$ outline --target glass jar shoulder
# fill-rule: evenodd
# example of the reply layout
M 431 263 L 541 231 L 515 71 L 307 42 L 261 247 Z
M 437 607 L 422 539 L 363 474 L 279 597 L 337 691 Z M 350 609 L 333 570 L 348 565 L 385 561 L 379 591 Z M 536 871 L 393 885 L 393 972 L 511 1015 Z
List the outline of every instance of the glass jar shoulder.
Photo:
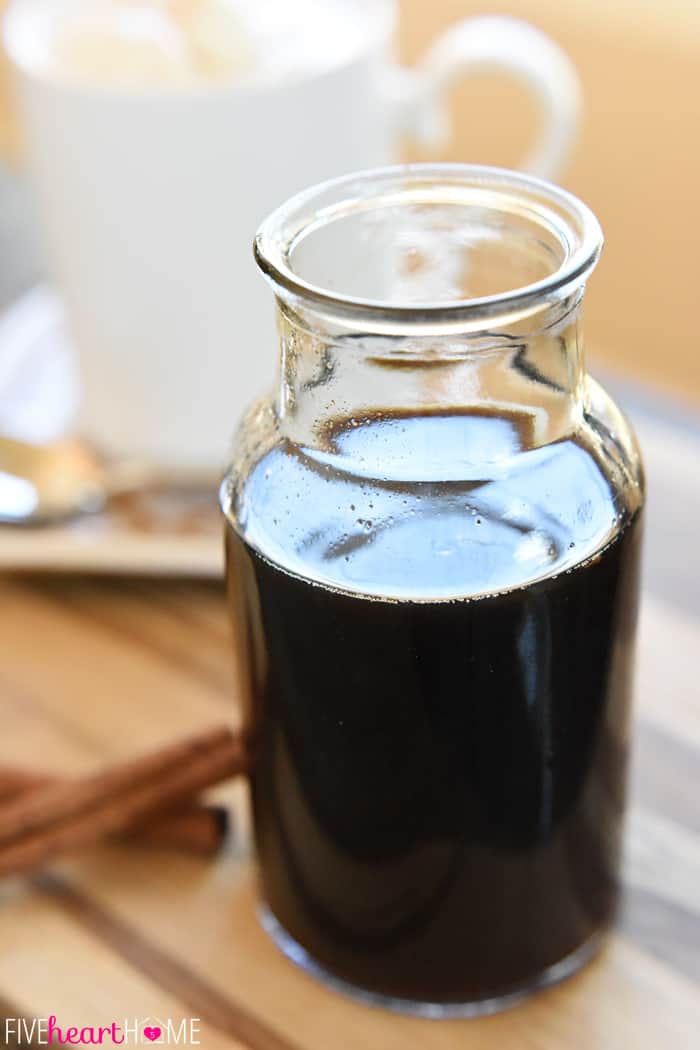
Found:
M 624 416 L 598 384 L 591 382 L 578 431 L 548 445 L 507 449 L 509 417 L 460 413 L 355 423 L 329 452 L 301 448 L 283 439 L 273 402 L 268 399 L 251 408 L 236 438 L 232 468 L 223 489 L 223 505 L 232 526 L 245 542 L 276 564 L 319 583 L 368 596 L 430 598 L 472 597 L 508 590 L 574 567 L 610 543 L 637 512 L 643 499 L 643 480 L 636 440 Z M 378 477 L 362 470 L 363 463 L 375 463 L 380 448 L 392 470 Z M 505 454 L 494 457 L 494 447 Z
M 624 518 L 632 517 L 643 508 L 646 491 L 646 482 L 641 453 L 636 435 L 630 421 L 611 396 L 600 383 L 591 377 L 586 377 L 585 384 L 583 430 L 592 453 L 596 458 L 608 481 L 619 515 Z

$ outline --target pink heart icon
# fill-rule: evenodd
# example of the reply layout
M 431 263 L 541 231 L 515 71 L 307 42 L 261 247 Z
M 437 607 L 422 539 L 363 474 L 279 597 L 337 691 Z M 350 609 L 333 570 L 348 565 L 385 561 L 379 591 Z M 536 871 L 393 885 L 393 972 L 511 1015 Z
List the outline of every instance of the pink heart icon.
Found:
M 161 1036 L 162 1030 L 160 1027 L 144 1027 L 143 1031 L 143 1035 L 150 1041 L 154 1042 Z

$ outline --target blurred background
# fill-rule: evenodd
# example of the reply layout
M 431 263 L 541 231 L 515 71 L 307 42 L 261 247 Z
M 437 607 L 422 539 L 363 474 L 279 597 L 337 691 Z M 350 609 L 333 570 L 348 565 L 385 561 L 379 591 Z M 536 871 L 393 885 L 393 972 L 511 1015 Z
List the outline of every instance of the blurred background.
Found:
M 532 21 L 553 37 L 573 60 L 583 83 L 584 105 L 582 133 L 569 167 L 561 174 L 561 182 L 583 198 L 599 216 L 606 236 L 604 262 L 587 295 L 586 339 L 592 362 L 617 370 L 700 404 L 700 362 L 693 337 L 697 298 L 697 264 L 694 250 L 700 219 L 700 11 L 696 0 L 617 0 L 613 3 L 601 0 L 482 0 L 402 0 L 402 50 L 411 60 L 420 54 L 426 40 L 458 16 L 488 12 L 509 13 Z M 512 165 L 532 133 L 534 115 L 521 91 L 501 77 L 475 78 L 457 88 L 453 102 L 456 111 L 470 115 L 455 124 L 458 133 L 448 156 Z M 481 111 L 477 101 L 480 89 L 489 101 L 488 112 Z
M 566 0 L 402 0 L 399 44 L 402 61 L 414 63 L 440 31 L 459 18 L 484 13 L 512 14 L 533 22 L 562 46 L 580 72 L 585 100 L 582 134 L 560 181 L 584 199 L 599 215 L 607 238 L 604 262 L 587 296 L 587 344 L 594 365 L 635 378 L 692 405 L 700 404 L 700 362 L 692 335 L 697 301 L 697 265 L 694 249 L 700 222 L 700 141 L 700 5 L 694 0 Z M 453 140 L 438 158 L 513 165 L 533 138 L 537 114 L 520 86 L 497 74 L 472 76 L 456 87 L 451 102 L 455 116 Z M 2 154 L 14 158 L 0 167 L 0 303 L 4 304 L 43 273 L 44 258 L 24 180 L 10 103 L 6 64 L 0 82 L 0 139 Z M 412 150 L 406 156 L 427 160 L 427 152 Z

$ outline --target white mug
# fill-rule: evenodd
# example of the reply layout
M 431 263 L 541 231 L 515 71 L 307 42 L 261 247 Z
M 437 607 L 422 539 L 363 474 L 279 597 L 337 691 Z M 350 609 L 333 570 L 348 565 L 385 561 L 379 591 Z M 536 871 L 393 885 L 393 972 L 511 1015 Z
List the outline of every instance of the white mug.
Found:
M 353 20 L 354 38 L 336 57 L 276 77 L 242 79 L 226 84 L 197 84 L 185 89 L 121 87 L 66 78 L 36 63 L 36 46 L 48 18 L 86 0 L 13 0 L 4 21 L 4 40 L 14 68 L 19 115 L 54 276 L 67 307 L 71 336 L 78 353 L 83 393 L 79 430 L 110 456 L 143 458 L 165 467 L 215 469 L 224 457 L 233 425 L 245 406 L 275 377 L 276 347 L 269 294 L 253 265 L 251 245 L 256 227 L 268 212 L 298 189 L 343 172 L 392 162 L 401 135 L 435 146 L 447 132 L 443 103 L 451 81 L 475 71 L 493 68 L 520 79 L 536 98 L 542 112 L 542 135 L 522 166 L 551 178 L 565 161 L 578 129 L 579 82 L 569 60 L 551 40 L 529 25 L 507 17 L 476 17 L 454 25 L 433 45 L 417 68 L 396 67 L 391 56 L 398 11 L 394 0 L 344 0 L 339 4 Z

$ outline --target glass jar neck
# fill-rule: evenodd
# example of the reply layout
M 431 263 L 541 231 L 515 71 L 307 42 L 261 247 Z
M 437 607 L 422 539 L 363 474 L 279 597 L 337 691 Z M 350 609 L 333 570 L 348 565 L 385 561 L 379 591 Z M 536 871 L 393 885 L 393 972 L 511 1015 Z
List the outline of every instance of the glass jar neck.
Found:
M 256 261 L 276 292 L 281 335 L 282 369 L 278 403 L 279 425 L 288 441 L 339 468 L 380 477 L 412 476 L 471 477 L 486 465 L 560 440 L 575 430 L 582 416 L 584 387 L 579 314 L 584 287 L 602 248 L 601 228 L 587 207 L 562 189 L 518 173 L 462 165 L 415 165 L 358 173 L 311 188 L 285 204 L 262 225 L 255 242 Z M 402 443 L 400 419 L 472 415 L 471 425 L 411 422 Z
M 534 448 L 563 439 L 577 428 L 583 411 L 584 369 L 581 332 L 581 286 L 554 304 L 545 302 L 525 318 L 498 320 L 475 331 L 379 333 L 362 331 L 361 322 L 351 327 L 330 320 L 309 306 L 295 306 L 278 299 L 278 318 L 281 346 L 281 371 L 277 409 L 280 428 L 285 438 L 305 451 L 349 471 L 378 477 L 387 471 L 387 454 L 375 443 L 352 442 L 340 437 L 374 422 L 421 416 L 466 414 L 507 417 L 517 423 L 524 447 Z M 498 431 L 492 431 L 489 446 L 459 449 L 459 470 L 501 460 L 514 454 L 511 435 L 499 446 Z M 450 451 L 435 449 L 436 456 Z

